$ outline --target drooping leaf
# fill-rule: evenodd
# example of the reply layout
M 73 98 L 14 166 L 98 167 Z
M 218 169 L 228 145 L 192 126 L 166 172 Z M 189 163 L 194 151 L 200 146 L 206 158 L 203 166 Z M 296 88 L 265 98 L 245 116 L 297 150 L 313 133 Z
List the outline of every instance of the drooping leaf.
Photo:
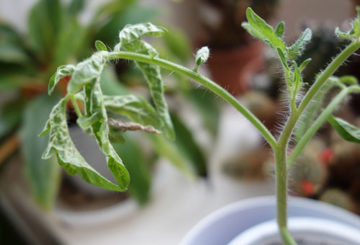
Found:
M 45 127 L 41 135 L 49 134 L 49 141 L 46 149 L 42 156 L 43 159 L 49 159 L 53 156 L 56 156 L 59 164 L 71 175 L 79 174 L 86 182 L 109 190 L 120 191 L 126 190 L 129 180 L 128 175 L 125 181 L 121 182 L 116 185 L 105 178 L 89 165 L 75 147 L 75 146 L 71 139 L 68 129 L 66 115 L 66 99 L 61 99 L 55 107 L 53 107 Z
M 60 170 L 55 158 L 51 157 L 45 160 L 41 159 L 42 153 L 46 147 L 48 139 L 48 137 L 37 137 L 42 128 L 52 108 L 58 100 L 58 96 L 50 96 L 45 95 L 37 98 L 27 105 L 24 112 L 23 123 L 20 135 L 21 141 L 21 152 L 25 165 L 25 169 L 34 198 L 41 206 L 47 209 L 51 208 L 54 202 L 57 193 L 60 177 Z
M 197 71 L 199 66 L 207 61 L 209 57 L 209 48 L 205 46 L 206 47 L 203 47 L 197 51 L 195 59 L 195 66 L 194 71 Z
M 90 127 L 92 134 L 96 140 L 100 148 L 104 155 L 105 155 L 108 167 L 112 173 L 119 186 L 126 187 L 129 183 L 129 175 L 121 159 L 116 152 L 110 142 L 109 137 L 109 131 L 108 118 L 100 85 L 100 81 L 98 79 L 95 83 L 91 83 L 86 85 L 84 91 L 86 100 L 84 101 L 85 107 L 85 117 L 90 117 L 97 113 L 98 120 L 94 120 Z
M 160 68 L 157 66 L 145 63 L 140 62 L 136 62 L 137 66 L 139 67 L 143 74 L 148 84 L 153 101 L 157 110 L 159 116 L 162 122 L 165 134 L 168 138 L 173 139 L 175 138 L 175 134 L 168 110 L 168 107 L 164 95 L 164 87 L 161 76 Z M 158 56 L 158 52 L 149 44 L 141 40 L 144 35 L 159 36 L 163 34 L 165 30 L 164 28 L 156 26 L 150 23 L 144 23 L 125 27 L 119 34 L 120 42 L 115 48 L 115 50 L 122 48 L 126 50 L 149 55 L 153 57 Z
M 268 44 L 269 46 L 275 50 L 279 47 L 285 53 L 286 45 L 282 39 L 277 35 L 272 27 L 268 24 L 250 8 L 247 8 L 246 12 L 247 20 L 249 22 L 243 22 L 242 25 L 252 36 L 261 40 Z
M 67 76 L 71 76 L 75 69 L 75 66 L 73 65 L 64 65 L 58 67 L 56 72 L 55 74 L 51 76 L 48 87 L 48 94 L 51 95 L 59 81 L 63 78 Z
M 330 115 L 328 119 L 329 122 L 341 137 L 346 140 L 351 142 L 360 143 L 360 129 L 354 125 L 351 124 L 340 118 Z
M 104 51 L 99 51 L 94 54 L 89 58 L 81 62 L 75 66 L 74 71 L 68 85 L 67 90 L 69 94 L 75 94 L 85 85 L 90 83 L 94 83 L 101 75 L 103 69 L 106 63 L 105 55 L 108 53 Z
M 295 59 L 300 56 L 303 52 L 306 46 L 310 41 L 312 37 L 312 33 L 310 29 L 308 28 L 306 28 L 302 34 L 300 36 L 295 42 L 294 44 L 287 48 L 288 55 L 290 59 Z
M 207 176 L 207 160 L 205 155 L 203 151 L 200 146 L 194 138 L 192 133 L 184 122 L 176 115 L 172 113 L 172 119 L 177 137 L 175 142 L 177 146 L 184 155 L 188 158 L 189 162 L 198 175 L 203 176 Z
M 112 112 L 128 117 L 130 120 L 143 125 L 150 125 L 156 127 L 154 128 L 159 128 L 161 124 L 158 119 L 157 114 L 154 108 L 144 99 L 138 96 L 129 94 L 131 95 L 117 96 L 104 96 L 104 101 L 106 109 Z

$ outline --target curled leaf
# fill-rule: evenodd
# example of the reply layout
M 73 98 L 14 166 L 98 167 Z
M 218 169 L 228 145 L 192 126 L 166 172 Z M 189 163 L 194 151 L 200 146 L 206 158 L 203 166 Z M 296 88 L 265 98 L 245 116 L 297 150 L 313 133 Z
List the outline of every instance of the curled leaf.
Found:
M 83 86 L 89 83 L 93 82 L 99 78 L 106 63 L 106 58 L 107 52 L 103 51 L 99 51 L 94 54 L 89 58 L 83 61 L 76 65 L 67 89 L 68 93 L 73 95 L 77 93 Z
M 81 155 L 76 148 L 70 137 L 67 124 L 66 115 L 66 109 L 67 99 L 61 99 L 53 108 L 45 127 L 41 135 L 49 133 L 49 141 L 46 149 L 42 156 L 43 159 L 49 159 L 54 155 L 56 156 L 60 165 L 71 175 L 79 174 L 86 182 L 109 190 L 120 191 L 125 191 L 129 183 L 129 177 L 124 174 L 124 181 L 120 182 L 116 185 L 105 178 L 89 165 Z
M 58 67 L 56 72 L 55 73 L 50 79 L 48 87 L 48 94 L 51 95 L 54 90 L 55 87 L 59 81 L 63 78 L 67 76 L 71 76 L 75 69 L 75 66 L 73 65 L 63 65 Z
M 169 113 L 167 104 L 164 95 L 164 85 L 162 81 L 160 69 L 158 66 L 140 62 L 135 62 L 139 68 L 142 72 L 147 83 L 149 87 L 151 95 L 162 124 L 163 130 L 168 138 L 173 139 L 175 138 L 175 134 Z M 158 57 L 158 52 L 151 45 L 140 39 L 146 35 L 157 36 L 161 35 L 165 32 L 164 28 L 156 26 L 150 23 L 146 23 L 144 24 L 140 24 L 128 26 L 121 31 L 119 35 L 120 41 L 117 47 L 120 47 L 128 51 L 140 53 L 148 55 L 152 57 Z

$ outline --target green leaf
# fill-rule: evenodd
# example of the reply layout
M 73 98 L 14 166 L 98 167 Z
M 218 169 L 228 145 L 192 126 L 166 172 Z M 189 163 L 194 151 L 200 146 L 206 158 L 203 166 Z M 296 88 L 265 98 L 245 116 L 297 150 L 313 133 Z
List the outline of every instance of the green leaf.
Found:
M 95 46 L 98 52 L 99 51 L 108 51 L 107 47 L 106 46 L 102 41 L 98 40 L 95 41 Z
M 110 142 L 109 137 L 109 131 L 108 118 L 100 85 L 100 81 L 99 80 L 92 84 L 87 84 L 84 89 L 85 97 L 86 98 L 84 102 L 85 106 L 85 117 L 91 117 L 95 114 L 99 114 L 95 117 L 100 118 L 97 120 L 93 120 L 94 122 L 91 126 L 91 133 L 95 138 L 101 150 L 106 158 L 108 167 L 112 173 L 119 186 L 125 188 L 129 183 L 129 174 L 126 169 L 121 159 L 116 152 Z
M 80 48 L 83 48 L 85 41 L 85 37 L 86 31 L 84 27 L 78 23 L 77 19 L 70 19 L 66 21 L 67 28 L 62 28 L 56 41 L 56 45 L 57 46 L 53 47 L 54 51 L 54 57 L 52 60 L 52 68 L 56 69 L 55 68 L 60 65 L 68 62 L 75 59 L 76 55 Z
M 303 52 L 306 46 L 310 41 L 312 37 L 312 31 L 308 28 L 306 28 L 302 34 L 300 36 L 295 42 L 294 44 L 287 48 L 288 55 L 290 59 L 295 59 L 300 56 Z
M 125 28 L 120 31 L 119 35 L 120 43 L 120 47 L 121 47 L 131 44 L 131 45 L 132 47 L 134 43 L 134 46 L 138 48 L 143 45 L 139 44 L 141 43 L 144 44 L 144 42 L 141 42 L 141 38 L 145 36 L 156 36 L 154 37 L 162 36 L 166 31 L 167 30 L 163 27 L 157 26 L 149 22 L 147 23 L 137 24 L 133 25 L 129 25 L 125 26 Z
M 81 155 L 76 148 L 70 137 L 67 124 L 66 113 L 66 109 L 67 99 L 61 99 L 51 112 L 49 118 L 43 131 L 40 135 L 44 135 L 49 133 L 49 141 L 46 149 L 42 156 L 43 159 L 49 159 L 53 156 L 56 156 L 59 164 L 71 175 L 79 174 L 86 182 L 109 190 L 118 191 L 122 191 L 126 190 L 129 180 L 128 174 L 120 171 L 118 172 L 124 176 L 124 180 L 117 185 L 114 184 L 105 178 L 89 165 Z
M 180 118 L 174 114 L 172 114 L 172 119 L 177 137 L 175 143 L 180 150 L 189 160 L 192 165 L 193 169 L 195 170 L 198 175 L 205 176 L 207 175 L 207 160 L 205 155 L 199 144 L 196 141 L 191 132 L 188 128 L 186 124 Z
M 107 52 L 103 51 L 99 51 L 92 55 L 91 57 L 76 65 L 70 81 L 67 88 L 68 93 L 73 95 L 77 93 L 83 86 L 90 83 L 94 83 L 96 80 L 100 78 L 103 69 L 106 63 L 106 58 Z
M 18 63 L 22 64 L 28 62 L 29 58 L 26 53 L 23 47 L 13 42 L 14 41 L 1 40 L 2 37 L 0 35 L 0 62 L 13 63 Z
M 275 50 L 278 48 L 284 52 L 285 52 L 286 49 L 286 45 L 284 41 L 276 34 L 271 26 L 264 20 L 255 13 L 251 8 L 247 8 L 246 13 L 247 18 L 248 22 L 244 22 L 242 23 L 242 27 L 246 29 L 252 36 L 261 40 L 268 44 L 269 46 Z
M 285 29 L 285 24 L 282 20 L 277 26 L 275 30 L 275 34 L 280 38 L 283 38 L 284 33 Z
M 330 115 L 328 119 L 329 122 L 334 128 L 341 137 L 346 140 L 351 142 L 360 143 L 360 129 L 357 127 L 351 124 L 340 118 Z
M 276 50 L 280 59 L 280 60 L 282 64 L 285 69 L 286 70 L 290 72 L 290 69 L 287 63 L 287 60 L 283 51 L 279 48 L 276 49 Z
M 306 67 L 312 60 L 313 59 L 309 58 L 305 60 L 304 60 L 299 67 L 300 71 L 303 71 Z
M 342 83 L 350 85 L 354 85 L 358 84 L 358 81 L 356 77 L 355 76 L 347 75 L 346 76 L 342 76 L 339 78 Z
M 208 60 L 209 56 L 209 48 L 205 46 L 206 47 L 203 47 L 197 51 L 195 59 L 196 67 L 195 65 L 194 71 L 197 71 L 199 66 L 202 64 L 203 64 Z
M 58 36 L 61 31 L 62 26 L 64 18 L 63 6 L 61 5 L 60 0 L 41 0 L 33 6 L 30 12 L 29 16 L 28 25 L 29 25 L 28 30 L 29 39 L 31 47 L 37 52 L 40 58 L 44 61 L 48 60 L 49 57 L 52 57 L 54 48 L 56 44 Z
M 2 104 L 0 107 L 0 141 L 6 136 L 7 136 L 16 129 L 19 125 L 21 121 L 23 108 L 24 107 L 23 102 L 17 100 Z
M 150 199 L 151 181 L 151 174 L 149 161 L 144 152 L 140 146 L 139 142 L 136 142 L 133 138 L 128 135 L 124 134 L 125 138 L 125 142 L 120 145 L 115 144 L 114 148 L 119 155 L 124 161 L 125 165 L 129 172 L 131 177 L 131 182 L 129 186 L 129 191 L 132 196 L 142 205 L 147 203 Z
M 60 168 L 56 163 L 56 159 L 52 157 L 42 161 L 41 157 L 42 153 L 46 147 L 48 139 L 48 137 L 37 137 L 47 119 L 52 107 L 55 105 L 58 100 L 58 96 L 50 96 L 45 95 L 37 98 L 27 105 L 24 112 L 23 122 L 23 126 L 20 133 L 21 143 L 21 150 L 25 165 L 26 174 L 30 182 L 30 186 L 34 197 L 39 204 L 47 209 L 51 208 L 54 202 L 58 189 L 60 177 Z
M 162 81 L 160 69 L 158 66 L 153 65 L 139 62 L 135 62 L 142 72 L 149 87 L 151 95 L 159 116 L 162 122 L 163 126 L 163 130 L 166 136 L 170 139 L 175 139 L 175 135 L 173 127 L 168 110 L 164 95 L 164 85 Z M 118 45 L 116 45 L 115 50 L 119 49 L 120 47 L 128 51 L 130 51 L 149 55 L 153 57 L 158 56 L 158 52 L 149 44 L 141 40 L 142 37 L 146 35 L 157 36 L 161 35 L 165 32 L 164 28 L 156 26 L 150 23 L 144 23 L 125 27 L 119 34 L 120 41 Z
M 104 96 L 104 103 L 107 110 L 127 117 L 131 120 L 137 123 L 144 125 L 151 125 L 155 127 L 155 128 L 159 128 L 161 124 L 158 119 L 157 113 L 153 107 L 144 99 L 138 96 L 129 94 L 131 95 L 117 96 Z
M 59 81 L 63 78 L 67 76 L 71 76 L 75 70 L 75 66 L 73 65 L 62 65 L 64 66 L 59 66 L 55 74 L 51 76 L 48 87 L 48 94 L 51 95 Z

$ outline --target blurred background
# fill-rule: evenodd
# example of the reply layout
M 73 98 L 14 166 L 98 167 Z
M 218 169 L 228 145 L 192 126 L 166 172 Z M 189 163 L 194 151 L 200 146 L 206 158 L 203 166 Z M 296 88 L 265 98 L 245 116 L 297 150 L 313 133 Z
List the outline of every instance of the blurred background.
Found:
M 358 1 L 342 0 L 293 1 L 289 0 L 115 0 L 0 0 L 0 244 L 149 244 L 177 244 L 198 221 L 213 211 L 231 202 L 254 196 L 274 194 L 273 165 L 271 152 L 259 135 L 243 117 L 205 89 L 176 74 L 163 72 L 166 88 L 166 95 L 178 140 L 171 142 L 160 136 L 149 136 L 142 133 L 126 133 L 126 143 L 114 144 L 115 149 L 125 162 L 132 179 L 128 193 L 115 193 L 91 186 L 76 176 L 69 176 L 59 167 L 54 159 L 40 160 L 48 139 L 38 137 L 53 106 L 66 91 L 66 78 L 61 81 L 54 96 L 47 96 L 47 87 L 49 79 L 59 65 L 79 62 L 95 52 L 94 42 L 99 39 L 111 48 L 118 42 L 118 31 L 128 24 L 150 21 L 166 27 L 169 31 L 161 40 L 150 40 L 160 52 L 160 56 L 189 67 L 194 66 L 194 54 L 198 48 L 207 45 L 210 49 L 210 59 L 201 71 L 232 93 L 262 120 L 271 131 L 275 133 L 283 111 L 281 90 L 282 76 L 276 55 L 261 43 L 253 39 L 242 29 L 241 24 L 245 19 L 245 10 L 249 5 L 261 16 L 274 25 L 283 19 L 286 23 L 285 38 L 290 44 L 307 26 L 313 30 L 313 41 L 300 59 L 311 57 L 312 61 L 305 72 L 305 81 L 310 85 L 315 76 L 345 44 L 334 37 L 334 26 L 346 27 L 355 14 L 355 7 Z M 356 145 L 343 141 L 325 124 L 303 155 L 291 170 L 290 189 L 291 194 L 325 201 L 360 214 L 360 148 Z M 135 93 L 150 98 L 142 75 L 132 62 L 120 60 L 109 65 L 102 75 L 102 89 L 107 95 Z M 96 144 L 76 126 L 76 114 L 68 108 L 68 123 L 73 141 L 89 163 L 104 176 L 113 180 L 105 161 Z M 359 126 L 360 97 L 352 96 L 336 114 Z M 359 77 L 359 56 L 353 56 L 349 64 L 340 69 L 338 74 L 349 74 Z

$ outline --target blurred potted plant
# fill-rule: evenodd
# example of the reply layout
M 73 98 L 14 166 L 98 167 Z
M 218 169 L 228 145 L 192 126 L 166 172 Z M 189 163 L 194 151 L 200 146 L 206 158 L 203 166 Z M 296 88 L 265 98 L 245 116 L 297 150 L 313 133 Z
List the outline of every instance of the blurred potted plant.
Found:
M 147 151 L 141 144 L 144 140 L 130 134 L 124 144 L 114 148 L 118 153 L 134 165 L 127 166 L 132 175 L 132 183 L 127 194 L 94 190 L 75 179 L 67 177 L 60 181 L 61 173 L 53 158 L 48 160 L 41 160 L 41 154 L 46 145 L 46 139 L 37 137 L 51 109 L 61 95 L 66 94 L 66 87 L 70 77 L 63 77 L 53 96 L 45 96 L 49 78 L 58 65 L 82 59 L 94 49 L 93 44 L 96 38 L 108 41 L 110 45 L 117 35 L 119 30 L 129 23 L 145 21 L 154 17 L 154 9 L 142 7 L 135 0 L 113 1 L 99 6 L 88 24 L 80 24 L 79 17 L 86 5 L 85 0 L 74 0 L 69 2 L 40 0 L 30 9 L 28 33 L 22 34 L 3 22 L 0 26 L 0 92 L 5 98 L 0 107 L 0 161 L 3 171 L 7 167 L 4 163 L 20 148 L 25 170 L 35 200 L 46 209 L 51 209 L 58 193 L 61 207 L 72 210 L 85 209 L 87 210 L 111 205 L 125 199 L 130 195 L 140 204 L 146 203 L 150 197 L 152 164 L 156 159 L 153 155 L 154 150 L 159 155 L 167 158 L 178 168 L 191 176 L 198 175 L 206 176 L 206 159 L 203 151 L 177 111 L 173 110 L 172 116 L 176 122 L 175 129 L 180 135 L 184 135 L 183 140 L 176 143 L 170 142 L 156 136 L 148 137 L 154 146 L 151 151 Z M 132 90 L 140 93 L 144 83 L 137 70 L 125 63 L 119 62 L 102 73 L 102 79 L 107 81 L 102 88 L 107 95 L 115 94 L 128 94 Z M 191 53 L 186 40 L 180 32 L 170 31 L 165 38 L 164 43 L 159 46 L 164 56 L 171 57 L 179 62 L 186 62 Z M 169 86 L 168 93 L 171 97 L 172 90 L 180 89 L 183 97 L 173 99 L 180 101 L 185 97 L 192 103 L 203 118 L 216 111 L 217 105 L 212 102 L 211 95 L 201 97 L 209 97 L 207 105 L 200 104 L 193 87 L 176 85 L 177 87 Z M 73 126 L 77 118 L 72 104 L 68 103 L 68 124 Z M 95 169 L 99 170 L 104 160 L 97 158 Z M 112 129 L 114 140 L 122 142 L 123 137 L 116 138 L 116 130 Z M 216 132 L 216 124 L 210 122 L 208 129 Z M 145 103 L 133 96 L 134 104 Z M 208 105 L 213 103 L 214 110 L 208 113 Z M 79 134 L 74 136 L 83 138 L 83 143 L 90 141 Z M 75 126 L 71 133 L 75 135 L 77 131 Z M 207 124 L 210 120 L 204 119 L 203 123 Z M 117 76 L 121 78 L 122 84 L 118 81 Z M 61 182 L 61 188 L 59 193 L 59 183 Z
M 263 55 L 263 43 L 253 39 L 240 25 L 246 20 L 245 11 L 247 7 L 251 7 L 267 20 L 273 16 L 279 4 L 279 0 L 236 0 L 232 1 L 224 0 L 219 1 L 213 0 L 201 0 L 198 5 L 198 11 L 203 30 L 201 33 L 199 44 L 202 46 L 206 45 L 212 50 L 212 54 L 207 64 L 209 68 L 212 78 L 223 87 L 234 95 L 239 95 L 249 89 L 250 85 L 249 83 L 253 74 L 257 72 L 264 66 Z

